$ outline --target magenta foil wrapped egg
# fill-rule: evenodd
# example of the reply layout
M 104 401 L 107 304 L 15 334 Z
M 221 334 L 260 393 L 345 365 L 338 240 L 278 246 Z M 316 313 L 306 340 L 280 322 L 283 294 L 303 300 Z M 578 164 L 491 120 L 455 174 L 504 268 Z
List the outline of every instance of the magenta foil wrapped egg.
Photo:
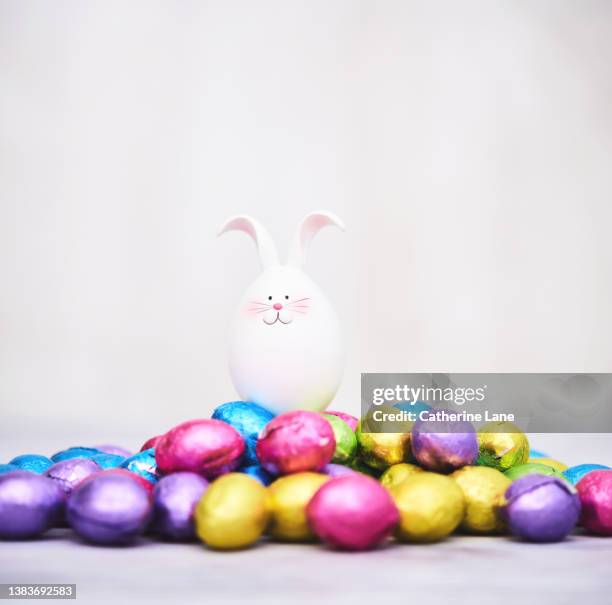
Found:
M 414 456 L 419 465 L 428 470 L 443 473 L 450 473 L 464 466 L 475 464 L 478 457 L 478 442 L 476 433 L 473 426 L 468 422 L 423 421 L 419 420 L 413 426 L 411 438 L 411 447 Z
M 333 547 L 348 550 L 367 550 L 379 545 L 389 537 L 399 521 L 399 512 L 389 492 L 374 479 L 361 474 L 355 474 L 331 479 L 318 490 L 307 506 L 307 519 L 314 533 L 323 541 Z
M 582 507 L 581 524 L 588 532 L 604 536 L 612 536 L 612 470 L 594 470 L 583 477 L 576 485 Z
M 334 432 L 329 422 L 319 413 L 302 410 L 298 410 L 281 414 L 269 422 L 262 432 L 257 443 L 256 453 L 261 465 L 269 472 L 274 475 L 280 475 L 305 471 L 318 471 L 331 461 L 336 447 Z
M 207 478 L 211 479 L 234 470 L 238 467 L 245 449 L 245 443 L 240 434 L 232 427 L 224 422 L 212 419 L 198 419 L 184 422 L 175 427 L 162 436 L 155 445 L 155 457 L 158 471 L 162 474 L 168 474 L 181 471 L 195 472 Z

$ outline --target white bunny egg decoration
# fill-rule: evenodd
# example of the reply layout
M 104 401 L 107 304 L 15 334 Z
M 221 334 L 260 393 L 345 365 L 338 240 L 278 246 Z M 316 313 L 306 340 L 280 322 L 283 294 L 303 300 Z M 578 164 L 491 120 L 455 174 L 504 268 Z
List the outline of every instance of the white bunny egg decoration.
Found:
M 232 381 L 242 400 L 255 402 L 277 413 L 300 409 L 322 411 L 331 402 L 339 386 L 343 372 L 344 356 L 338 319 L 331 305 L 320 289 L 302 270 L 306 253 L 312 239 L 321 228 L 332 225 L 344 230 L 341 220 L 329 212 L 319 211 L 307 215 L 296 230 L 286 265 L 281 265 L 274 243 L 266 229 L 257 220 L 245 215 L 230 218 L 220 230 L 219 235 L 232 230 L 243 231 L 252 237 L 258 249 L 263 271 L 247 290 L 236 312 L 230 338 L 229 365 Z

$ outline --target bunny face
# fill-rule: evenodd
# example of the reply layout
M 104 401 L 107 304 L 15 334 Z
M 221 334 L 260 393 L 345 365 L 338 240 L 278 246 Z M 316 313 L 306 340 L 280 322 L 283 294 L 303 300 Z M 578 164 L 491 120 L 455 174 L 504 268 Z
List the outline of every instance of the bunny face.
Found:
M 317 285 L 298 266 L 303 258 L 303 246 L 307 244 L 318 229 L 327 224 L 340 224 L 331 215 L 315 213 L 306 218 L 296 236 L 297 242 L 294 246 L 287 265 L 280 265 L 273 245 L 267 234 L 259 224 L 247 217 L 238 217 L 229 222 L 230 228 L 247 231 L 257 242 L 264 270 L 247 290 L 238 306 L 233 325 L 230 342 L 230 371 L 234 386 L 243 400 L 252 401 L 279 413 L 296 409 L 322 410 L 330 403 L 339 385 L 343 366 L 343 354 L 338 320 L 332 307 Z M 317 228 L 309 230 L 304 225 Z

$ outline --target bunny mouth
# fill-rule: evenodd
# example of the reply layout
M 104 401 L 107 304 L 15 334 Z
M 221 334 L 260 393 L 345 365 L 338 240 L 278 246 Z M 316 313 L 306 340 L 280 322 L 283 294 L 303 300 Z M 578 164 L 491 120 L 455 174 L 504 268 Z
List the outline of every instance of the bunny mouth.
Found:
M 292 318 L 287 321 L 283 321 L 280 316 L 280 312 L 277 312 L 275 319 L 271 322 L 267 321 L 265 317 L 263 318 L 263 322 L 267 325 L 273 325 L 278 322 L 279 322 L 284 325 L 287 325 L 293 322 Z

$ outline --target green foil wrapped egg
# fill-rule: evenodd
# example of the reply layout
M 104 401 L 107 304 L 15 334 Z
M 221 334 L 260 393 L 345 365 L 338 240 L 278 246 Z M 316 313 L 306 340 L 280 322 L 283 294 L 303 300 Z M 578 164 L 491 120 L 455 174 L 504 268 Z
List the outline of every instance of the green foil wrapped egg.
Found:
M 499 514 L 499 508 L 502 504 L 505 492 L 512 482 L 500 471 L 489 467 L 481 466 L 466 466 L 449 475 L 458 483 L 464 494 L 466 506 L 465 513 L 462 523 L 462 528 L 469 532 L 477 534 L 484 534 L 499 533 L 505 529 L 505 524 Z
M 561 479 L 565 479 L 562 473 L 552 467 L 545 464 L 528 462 L 527 463 L 514 466 L 504 472 L 506 477 L 513 481 L 530 474 L 538 474 L 556 477 Z
M 411 449 L 411 431 L 414 423 L 405 421 L 378 420 L 388 414 L 390 418 L 401 416 L 401 411 L 389 406 L 379 406 L 372 410 L 359 421 L 356 432 L 358 444 L 358 456 L 367 465 L 379 470 L 384 470 L 393 465 L 405 462 L 413 462 L 414 458 Z
M 558 471 L 561 472 L 568 469 L 568 465 L 564 463 L 554 459 L 547 457 L 542 457 L 538 458 L 529 458 L 528 462 L 533 463 L 538 463 L 546 465 L 553 468 Z
M 526 463 L 529 458 L 529 443 L 525 434 L 514 424 L 510 422 L 488 422 L 480 427 L 477 434 L 479 447 L 477 465 L 492 467 L 503 472 L 514 466 Z
M 392 490 L 397 487 L 409 478 L 424 472 L 422 468 L 414 464 L 406 463 L 400 463 L 391 466 L 386 470 L 384 472 L 380 478 L 381 484 L 387 489 Z
M 348 464 L 355 456 L 357 449 L 357 439 L 355 433 L 346 422 L 337 416 L 325 413 L 323 415 L 331 425 L 335 436 L 336 446 L 331 462 L 341 464 Z

